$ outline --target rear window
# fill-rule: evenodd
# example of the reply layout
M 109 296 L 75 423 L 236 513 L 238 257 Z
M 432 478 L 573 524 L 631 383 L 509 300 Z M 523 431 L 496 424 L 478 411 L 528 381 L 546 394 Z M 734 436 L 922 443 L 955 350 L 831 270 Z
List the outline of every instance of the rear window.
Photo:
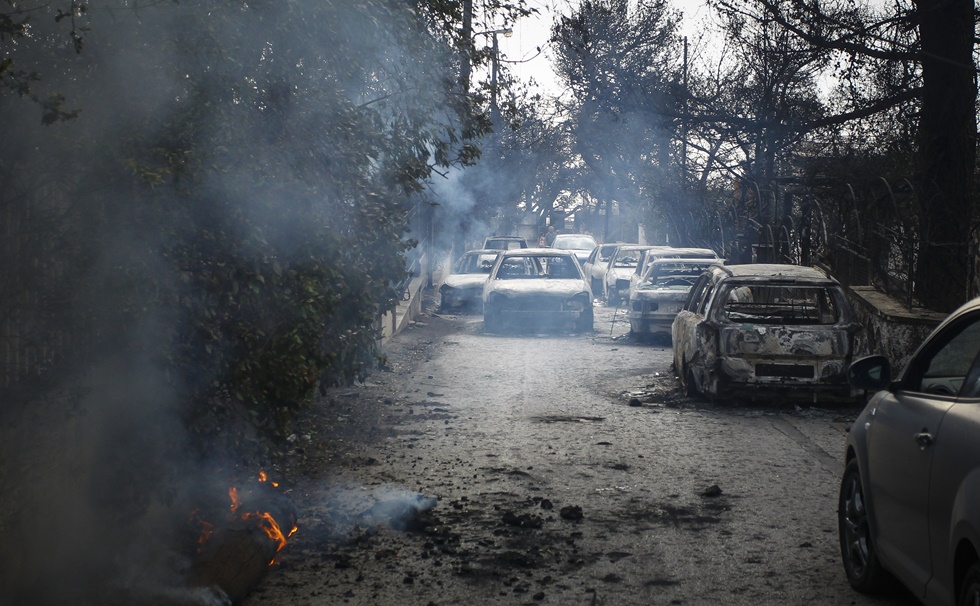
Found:
M 497 271 L 496 278 L 501 280 L 539 278 L 568 279 L 581 279 L 581 274 L 572 257 L 568 256 L 509 256 L 502 260 L 501 264 Z
M 724 301 L 724 318 L 733 323 L 778 324 L 836 324 L 839 320 L 839 311 L 831 291 L 827 287 L 812 286 L 760 285 L 731 285 L 726 293 L 719 293 Z
M 570 236 L 566 237 L 556 238 L 552 247 L 569 250 L 590 250 L 595 248 L 596 244 L 595 240 L 588 236 Z

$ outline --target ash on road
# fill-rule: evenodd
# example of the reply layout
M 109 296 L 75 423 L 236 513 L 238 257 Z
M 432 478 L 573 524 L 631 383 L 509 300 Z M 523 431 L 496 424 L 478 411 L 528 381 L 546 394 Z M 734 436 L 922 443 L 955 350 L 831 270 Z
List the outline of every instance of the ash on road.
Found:
M 872 599 L 854 592 L 846 582 L 839 560 L 836 507 L 845 432 L 858 411 L 850 408 L 720 407 L 682 396 L 671 370 L 670 346 L 632 342 L 622 312 L 598 306 L 594 335 L 485 336 L 480 315 L 425 315 L 386 347 L 388 367 L 358 386 L 330 391 L 302 422 L 285 476 L 300 512 L 299 530 L 246 605 L 511 604 L 915 604 L 897 587 L 893 595 Z

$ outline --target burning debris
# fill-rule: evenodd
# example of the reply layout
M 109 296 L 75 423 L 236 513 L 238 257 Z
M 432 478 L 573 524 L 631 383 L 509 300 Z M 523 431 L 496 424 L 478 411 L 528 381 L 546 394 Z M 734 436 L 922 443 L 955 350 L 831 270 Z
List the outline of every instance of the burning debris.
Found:
M 288 539 L 297 529 L 297 511 L 291 499 L 279 489 L 277 483 L 269 481 L 265 473 L 260 473 L 258 480 L 241 489 L 232 486 L 228 491 L 230 502 L 225 519 L 216 523 L 201 521 L 200 549 L 194 564 L 191 579 L 192 586 L 220 589 L 232 603 L 240 603 L 262 578 L 275 560 L 275 556 L 286 544 Z

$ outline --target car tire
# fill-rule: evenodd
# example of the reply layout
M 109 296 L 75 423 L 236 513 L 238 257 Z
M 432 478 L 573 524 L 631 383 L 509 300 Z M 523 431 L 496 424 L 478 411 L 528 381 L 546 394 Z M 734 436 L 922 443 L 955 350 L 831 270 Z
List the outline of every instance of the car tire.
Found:
M 683 383 L 685 395 L 689 397 L 697 396 L 699 392 L 696 386 L 694 375 L 690 368 L 685 368 L 684 373 L 684 379 Z
M 974 606 L 980 602 L 980 563 L 974 562 L 967 570 L 961 583 L 959 589 L 956 602 L 957 606 Z
M 594 315 L 593 310 L 589 309 L 582 313 L 582 314 L 577 321 L 576 326 L 577 332 L 584 333 L 594 331 Z
M 596 299 L 603 291 L 603 286 L 601 282 L 595 279 L 591 279 L 591 286 L 593 295 Z
M 862 593 L 875 593 L 882 589 L 884 572 L 877 557 L 872 536 L 867 505 L 864 497 L 860 471 L 857 460 L 853 458 L 846 466 L 841 482 L 838 505 L 838 516 L 839 536 L 842 561 L 848 581 L 853 588 Z

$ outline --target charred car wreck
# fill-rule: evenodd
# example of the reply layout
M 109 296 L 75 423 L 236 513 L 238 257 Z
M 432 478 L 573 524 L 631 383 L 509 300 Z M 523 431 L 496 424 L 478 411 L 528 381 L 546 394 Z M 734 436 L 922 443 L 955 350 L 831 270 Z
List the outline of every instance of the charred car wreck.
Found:
M 851 362 L 864 352 L 864 334 L 840 284 L 825 273 L 815 268 L 772 264 L 731 265 L 713 265 L 699 277 L 672 326 L 675 371 L 688 394 L 701 393 L 710 399 L 823 400 L 855 400 L 860 392 L 847 383 L 847 370 Z
M 569 326 L 579 332 L 592 331 L 594 319 L 592 292 L 573 251 L 548 248 L 511 249 L 498 257 L 483 290 L 484 327 L 487 332 L 499 332 L 505 328 L 519 329 L 523 332 L 534 332 L 543 327 L 555 329 Z

